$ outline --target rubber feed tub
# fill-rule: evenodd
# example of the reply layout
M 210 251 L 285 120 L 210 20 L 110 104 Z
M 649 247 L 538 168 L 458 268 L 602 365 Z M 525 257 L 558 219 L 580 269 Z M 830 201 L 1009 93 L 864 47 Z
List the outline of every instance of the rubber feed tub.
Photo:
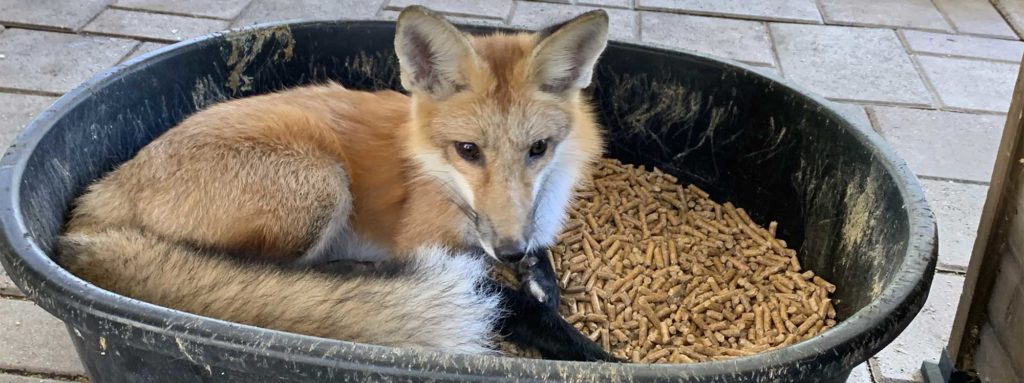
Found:
M 877 134 L 842 117 L 825 101 L 771 78 L 731 64 L 692 53 L 624 43 L 612 43 L 601 59 L 592 91 L 609 138 L 608 154 L 629 163 L 657 166 L 708 191 L 717 201 L 731 201 L 753 212 L 757 221 L 779 220 L 780 236 L 798 248 L 802 264 L 840 287 L 835 294 L 840 325 L 808 341 L 768 353 L 726 361 L 686 365 L 592 364 L 420 352 L 315 338 L 229 323 L 171 310 L 113 294 L 86 283 L 58 267 L 50 257 L 71 201 L 89 183 L 129 158 L 144 145 L 198 109 L 219 101 L 329 80 L 360 89 L 400 88 L 392 43 L 393 22 L 348 21 L 275 24 L 207 36 L 141 56 L 96 77 L 61 98 L 22 132 L 0 165 L 0 192 L 3 265 L 17 285 L 40 306 L 64 321 L 90 376 L 97 382 L 203 382 L 436 380 L 639 381 L 670 379 L 689 382 L 786 381 L 843 381 L 851 370 L 889 343 L 907 326 L 925 302 L 936 258 L 936 227 L 920 187 L 911 172 Z

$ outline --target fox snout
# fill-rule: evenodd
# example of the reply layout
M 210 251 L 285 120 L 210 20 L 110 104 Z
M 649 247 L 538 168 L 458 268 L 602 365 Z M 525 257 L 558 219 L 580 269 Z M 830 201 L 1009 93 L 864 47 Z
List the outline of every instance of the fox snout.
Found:
M 513 213 L 521 209 L 503 206 L 493 211 L 502 213 L 497 216 L 490 216 L 484 211 L 481 218 L 477 223 L 477 232 L 485 252 L 502 262 L 513 263 L 520 261 L 528 250 L 529 240 L 527 217 Z M 510 196 L 502 196 L 495 199 L 507 201 Z
M 526 251 L 526 245 L 524 241 L 518 240 L 499 240 L 494 248 L 495 255 L 500 261 L 508 263 L 516 263 L 523 259 Z
M 516 263 L 520 261 L 524 258 L 528 248 L 527 241 L 520 239 L 514 239 L 508 238 L 488 240 L 484 230 L 477 229 L 478 239 L 480 250 L 497 260 L 504 263 Z

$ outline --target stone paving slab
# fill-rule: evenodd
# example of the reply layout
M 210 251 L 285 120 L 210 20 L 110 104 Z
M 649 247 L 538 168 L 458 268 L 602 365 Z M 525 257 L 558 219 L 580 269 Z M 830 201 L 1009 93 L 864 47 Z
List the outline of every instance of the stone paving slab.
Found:
M 61 30 L 77 30 L 83 26 L 97 14 L 105 8 L 109 0 L 75 0 L 71 2 L 64 0 L 0 0 L 0 23 L 15 26 L 30 26 Z
M 1012 39 L 1017 39 L 1017 36 L 989 0 L 933 0 L 936 5 L 946 16 L 958 32 Z
M 820 0 L 821 8 L 827 23 L 847 25 L 895 27 L 926 29 L 950 32 L 951 28 L 930 0 L 888 0 L 884 1 L 872 0 Z
M 448 15 L 444 15 L 444 18 L 450 22 L 457 24 L 461 24 L 480 25 L 498 27 L 509 27 L 509 25 L 502 20 L 494 19 L 468 17 Z M 398 10 L 392 10 L 386 9 L 379 14 L 375 19 L 380 20 L 388 20 L 392 21 L 396 20 L 401 12 Z
M 837 99 L 927 105 L 931 104 L 931 97 L 895 33 L 891 30 L 830 26 L 821 26 L 777 23 L 770 26 L 775 43 L 783 73 L 786 77 L 824 96 Z
M 873 383 L 869 368 L 867 362 L 860 364 L 852 370 L 846 382 L 847 383 Z
M 769 66 L 775 66 L 774 57 L 765 24 L 761 22 L 656 12 L 641 12 L 641 35 L 643 41 L 675 47 L 688 49 L 724 58 Z
M 228 22 L 219 20 L 195 18 L 182 16 L 131 11 L 115 9 L 108 9 L 101 14 L 84 28 L 84 31 L 94 33 L 167 42 L 175 42 L 223 30 L 228 28 Z
M 1005 119 L 1002 115 L 983 115 L 892 107 L 869 107 L 881 134 L 918 175 L 989 183 Z
M 471 0 L 391 0 L 387 7 L 390 9 L 401 9 L 410 5 L 418 4 L 430 7 L 433 11 L 454 15 L 484 17 L 499 19 L 505 19 L 509 14 L 513 7 L 513 0 L 489 0 L 485 1 Z
M 66 381 L 61 381 L 44 378 L 40 378 L 27 376 L 23 376 L 4 374 L 0 374 L 0 383 L 57 383 L 68 382 Z
M 154 42 L 147 42 L 142 44 L 133 51 L 129 56 L 124 59 L 127 60 L 152 51 L 171 44 L 156 43 Z
M 366 19 L 373 19 L 383 5 L 384 0 L 254 0 L 234 22 L 232 26 L 242 26 L 273 21 L 301 19 L 306 20 Z
M 998 9 L 999 9 L 1009 23 L 1016 32 L 1018 36 L 1024 35 L 1024 1 L 1018 0 L 991 0 L 992 4 Z
M 839 110 L 845 117 L 858 124 L 866 129 L 872 129 L 872 125 L 865 109 L 862 105 L 839 102 L 833 102 L 832 106 Z
M 528 2 L 519 2 L 515 9 L 509 24 L 532 29 L 543 28 L 567 20 L 584 12 L 597 8 L 550 3 Z M 622 40 L 637 40 L 637 25 L 638 15 L 636 11 L 620 9 L 606 9 L 609 17 L 609 34 L 611 39 Z
M 0 61 L 0 87 L 59 93 L 65 92 L 78 85 L 93 75 L 112 66 L 133 49 L 138 43 L 134 41 L 107 37 L 74 35 L 61 33 L 15 29 L 9 29 L 0 34 Z
M 821 23 L 822 20 L 814 0 L 762 0 L 758 1 L 688 0 L 636 0 L 639 8 L 648 10 L 652 10 L 735 17 L 774 21 L 784 21 Z
M 0 299 L 0 369 L 5 369 L 66 375 L 84 375 L 84 370 L 71 343 L 66 327 L 63 323 L 30 301 L 4 299 Z
M 249 4 L 251 0 L 176 0 L 172 1 L 162 0 L 117 0 L 114 5 L 121 8 L 171 13 L 196 16 L 210 17 L 224 19 L 232 19 L 238 16 L 243 9 Z
M 987 196 L 988 187 L 984 185 L 968 184 L 950 181 L 921 179 L 920 181 L 937 220 L 939 233 L 939 268 L 952 271 L 965 272 L 969 263 L 981 216 L 981 212 Z
M 449 14 L 445 14 L 443 18 L 454 24 L 464 24 L 485 26 L 492 27 L 510 27 L 504 21 L 496 18 L 486 18 L 474 17 L 456 16 Z M 393 9 L 384 9 L 381 13 L 377 15 L 376 19 L 394 20 L 398 19 L 398 15 L 401 11 Z
M 783 77 L 777 66 L 775 67 L 759 66 L 743 64 L 744 67 L 751 70 L 762 74 L 771 75 L 781 78 Z
M 17 287 L 14 283 L 9 277 L 4 269 L 0 266 L 0 295 L 12 296 L 19 297 L 24 297 L 24 295 Z
M 978 58 L 1011 62 L 1016 64 L 1021 62 L 1022 55 L 1024 55 L 1024 42 L 969 36 L 911 30 L 902 30 L 901 32 L 911 52 L 937 54 L 955 57 Z
M 0 147 L 5 151 L 20 130 L 24 127 L 40 112 L 52 103 L 57 98 L 41 96 L 4 93 L 0 93 Z
M 606 7 L 627 8 L 633 8 L 634 0 L 577 0 L 576 3 L 580 5 L 586 5 Z
M 1008 110 L 1013 89 L 1017 77 L 1019 64 L 1014 64 L 955 58 L 929 57 L 922 56 L 917 58 L 926 76 L 933 86 L 944 106 L 957 109 L 987 111 L 1004 113 Z
M 957 307 L 963 284 L 964 276 L 952 274 L 938 273 L 934 277 L 927 301 L 917 316 L 899 337 L 872 358 L 873 363 L 879 368 L 875 371 L 877 380 L 882 381 L 896 380 L 913 381 L 922 381 L 920 371 L 922 360 L 935 363 L 948 341 Z M 884 379 L 879 379 L 879 374 Z

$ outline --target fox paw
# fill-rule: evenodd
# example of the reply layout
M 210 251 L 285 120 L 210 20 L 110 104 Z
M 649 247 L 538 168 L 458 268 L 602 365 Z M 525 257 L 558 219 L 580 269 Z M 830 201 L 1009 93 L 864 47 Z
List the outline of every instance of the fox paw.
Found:
M 558 284 L 557 276 L 554 271 L 545 248 L 528 253 L 518 265 L 517 269 L 521 283 L 521 289 L 530 296 L 534 298 L 543 305 L 553 310 L 558 310 L 560 303 L 560 288 Z

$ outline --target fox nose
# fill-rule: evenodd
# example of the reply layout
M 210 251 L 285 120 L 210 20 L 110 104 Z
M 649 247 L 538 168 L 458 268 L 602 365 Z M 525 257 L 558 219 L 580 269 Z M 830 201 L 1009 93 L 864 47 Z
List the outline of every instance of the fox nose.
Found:
M 494 249 L 495 251 L 495 255 L 502 261 L 508 263 L 516 263 L 523 259 L 524 256 L 525 246 L 522 242 L 513 240 L 501 240 Z

